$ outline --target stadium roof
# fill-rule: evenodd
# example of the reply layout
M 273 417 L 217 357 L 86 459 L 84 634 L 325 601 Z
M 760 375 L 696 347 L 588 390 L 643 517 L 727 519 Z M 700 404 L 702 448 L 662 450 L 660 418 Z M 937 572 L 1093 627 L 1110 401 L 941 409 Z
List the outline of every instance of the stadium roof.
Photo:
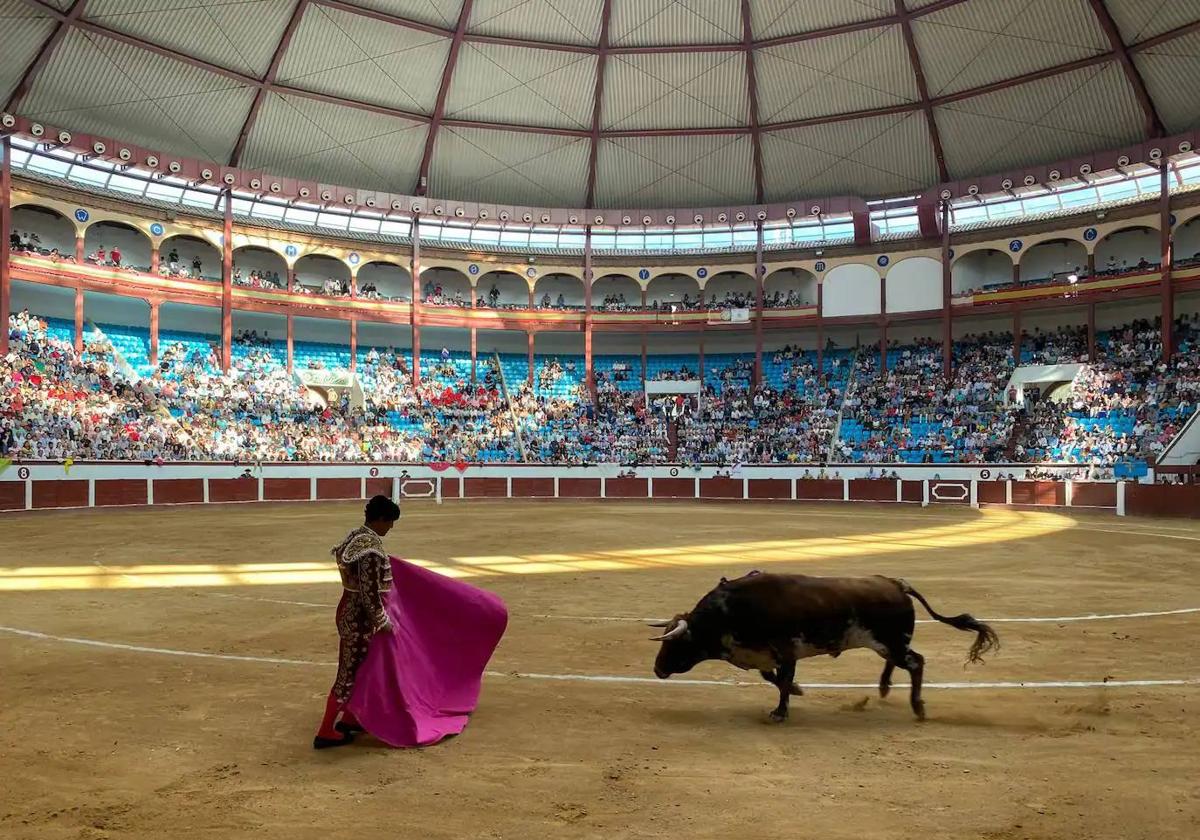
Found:
M 917 192 L 937 183 L 1056 160 L 1192 129 L 1200 123 L 1200 2 L 1174 0 L 245 0 L 0 0 L 0 95 L 8 112 L 181 155 L 310 181 L 463 200 L 563 207 L 679 207 L 770 202 L 827 195 L 879 196 Z

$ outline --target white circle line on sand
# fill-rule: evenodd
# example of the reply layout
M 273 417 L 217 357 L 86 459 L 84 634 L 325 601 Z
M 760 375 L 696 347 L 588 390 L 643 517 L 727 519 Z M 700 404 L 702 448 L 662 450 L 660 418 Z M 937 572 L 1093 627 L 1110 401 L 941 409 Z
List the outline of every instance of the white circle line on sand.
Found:
M 1109 614 L 1087 614 L 1067 616 L 981 618 L 978 620 L 991 623 L 1063 623 L 1089 621 L 1114 620 L 1168 616 L 1200 613 L 1200 607 L 1160 611 L 1151 611 Z M 549 614 L 535 614 L 526 617 L 540 619 L 630 623 L 657 622 L 671 620 L 667 618 L 647 618 L 600 616 L 576 616 Z M 933 619 L 917 619 L 915 623 L 940 623 Z
M 269 664 L 333 667 L 336 662 L 188 651 L 54 635 L 37 631 L 0 625 L 0 632 L 39 640 L 130 652 L 189 658 Z M 1171 679 L 1023 681 L 991 682 L 926 682 L 923 687 L 933 689 L 1023 689 L 1127 687 L 1176 687 L 1200 685 L 1200 677 Z M 677 679 L 664 681 L 657 678 L 610 675 L 575 674 L 552 674 L 486 671 L 488 677 L 569 682 L 594 682 L 598 683 L 736 687 L 761 686 L 762 682 L 725 680 Z M 802 688 L 844 690 L 877 689 L 877 683 L 803 683 Z M 905 687 L 898 682 L 895 687 Z

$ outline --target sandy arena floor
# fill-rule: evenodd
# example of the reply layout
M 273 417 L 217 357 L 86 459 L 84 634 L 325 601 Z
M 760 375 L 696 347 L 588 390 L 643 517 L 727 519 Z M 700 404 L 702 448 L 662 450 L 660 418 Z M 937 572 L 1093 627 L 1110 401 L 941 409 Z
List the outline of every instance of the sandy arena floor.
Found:
M 318 754 L 309 745 L 334 669 L 336 580 L 326 550 L 359 520 L 360 503 L 269 505 L 5 515 L 0 522 L 0 837 L 7 838 L 479 838 L 1009 838 L 1158 840 L 1199 837 L 1200 645 L 1199 526 L 1176 522 L 957 508 L 720 503 L 413 502 L 387 544 L 394 553 L 446 568 L 504 596 L 513 616 L 475 718 L 463 737 L 423 751 L 393 751 L 370 741 Z M 782 727 L 766 722 L 775 694 L 754 675 L 711 662 L 686 677 L 720 685 L 654 680 L 649 669 L 657 647 L 633 618 L 664 617 L 687 609 L 720 578 L 756 568 L 824 574 L 886 574 L 906 577 L 942 612 L 1014 619 L 1145 613 L 1087 620 L 1011 621 L 996 624 L 1004 648 L 984 666 L 961 667 L 972 636 L 938 624 L 919 624 L 913 647 L 926 655 L 928 722 L 914 721 L 903 686 L 882 702 L 873 690 L 882 662 L 866 650 L 802 662 L 797 680 L 811 686 Z M 1176 684 L 1127 685 L 1142 679 Z

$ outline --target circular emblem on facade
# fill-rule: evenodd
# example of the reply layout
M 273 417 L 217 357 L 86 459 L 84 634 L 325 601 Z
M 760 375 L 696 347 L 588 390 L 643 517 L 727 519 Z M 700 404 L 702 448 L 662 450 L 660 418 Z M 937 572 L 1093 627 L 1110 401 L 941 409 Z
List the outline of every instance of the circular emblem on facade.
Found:
M 680 474 L 678 468 L 671 468 L 670 473 L 671 477 L 676 477 Z
M 817 261 L 814 267 L 817 272 L 824 272 L 826 269 L 826 263 L 823 261 Z
M 952 259 L 954 258 L 955 254 L 955 250 L 951 248 L 951 249 L 948 250 L 948 257 Z
M 702 279 L 707 277 L 709 273 L 707 267 L 701 267 L 697 269 L 697 276 Z
M 85 209 L 79 208 L 74 213 L 74 218 L 81 223 L 85 223 L 89 220 L 90 216 L 89 212 Z
M 291 257 L 296 257 L 298 253 L 298 247 L 290 244 L 285 247 L 285 252 L 286 256 Z
M 378 477 L 379 473 L 378 467 L 371 467 L 368 474 L 372 477 Z
M 527 277 L 532 278 L 537 277 L 537 272 L 536 268 L 532 267 L 528 267 L 525 272 Z
M 472 275 L 478 275 L 480 270 L 479 266 L 473 263 L 468 266 L 468 273 Z
M 27 480 L 30 476 L 30 471 L 28 467 L 19 467 L 17 475 L 20 480 Z
M 1176 215 L 1173 213 L 1169 215 L 1169 223 L 1172 228 L 1176 225 L 1177 219 Z
M 650 273 L 648 269 L 643 268 L 638 271 L 638 278 L 641 280 L 648 280 L 650 276 Z
M 351 252 L 348 256 L 348 260 L 351 265 L 357 265 L 360 261 L 360 255 L 356 252 Z
M 162 224 L 155 222 L 150 227 L 150 232 L 155 236 L 162 236 L 164 232 L 164 228 Z
M 1098 235 L 1097 229 L 1093 227 L 1089 227 L 1083 232 L 1083 236 L 1086 241 L 1093 241 L 1097 239 Z
M 884 267 L 888 266 L 890 262 L 890 258 L 886 255 L 882 255 L 877 258 L 877 263 L 880 267 Z
M 1021 251 L 1023 247 L 1023 241 L 1018 239 L 1013 239 L 1008 245 L 1009 250 L 1015 253 Z

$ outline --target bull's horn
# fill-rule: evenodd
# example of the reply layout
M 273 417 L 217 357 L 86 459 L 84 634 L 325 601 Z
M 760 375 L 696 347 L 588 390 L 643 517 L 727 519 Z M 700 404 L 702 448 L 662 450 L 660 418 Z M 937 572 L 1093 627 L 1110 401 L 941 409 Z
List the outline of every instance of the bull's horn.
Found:
M 665 628 L 669 627 L 673 624 L 673 620 L 661 620 L 659 621 L 652 621 L 646 622 L 647 626 L 655 628 Z
M 688 629 L 688 625 L 686 620 L 681 620 L 675 627 L 666 633 L 657 637 L 652 637 L 650 641 L 664 641 L 674 639 L 679 637 L 686 633 Z

